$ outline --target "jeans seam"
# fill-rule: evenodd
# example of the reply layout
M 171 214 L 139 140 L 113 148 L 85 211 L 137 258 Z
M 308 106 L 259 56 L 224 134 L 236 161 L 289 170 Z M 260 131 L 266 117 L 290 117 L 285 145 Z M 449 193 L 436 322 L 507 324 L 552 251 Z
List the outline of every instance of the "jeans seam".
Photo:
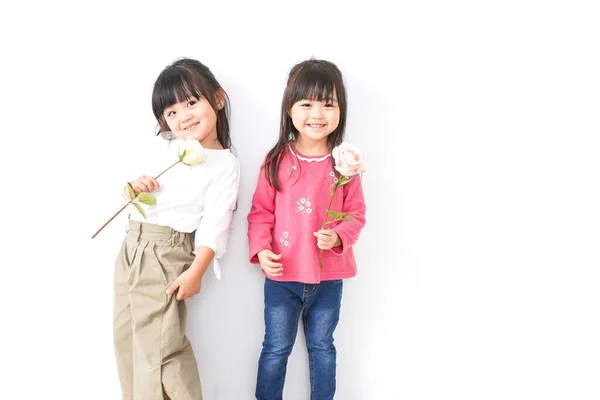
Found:
M 314 400 L 315 393 L 314 392 L 314 364 L 313 353 L 307 344 L 307 349 L 309 361 L 310 384 L 311 390 L 311 400 Z M 305 339 L 308 345 L 308 317 L 306 313 L 306 308 L 303 314 L 304 314 L 305 318 L 304 324 L 305 330 Z

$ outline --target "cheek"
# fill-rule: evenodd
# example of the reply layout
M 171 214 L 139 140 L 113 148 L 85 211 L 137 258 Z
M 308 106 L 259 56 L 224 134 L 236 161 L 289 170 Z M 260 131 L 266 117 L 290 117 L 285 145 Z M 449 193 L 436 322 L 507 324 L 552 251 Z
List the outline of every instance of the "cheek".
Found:
M 160 125 L 163 130 L 166 130 L 173 131 L 173 127 L 165 120 L 163 120 L 160 124 Z
M 337 127 L 339 124 L 340 118 L 339 113 L 336 114 L 331 116 L 330 121 L 330 123 L 333 127 L 333 129 L 337 128 Z
M 298 129 L 302 124 L 302 118 L 300 118 L 300 116 L 296 114 L 291 117 L 292 124 Z

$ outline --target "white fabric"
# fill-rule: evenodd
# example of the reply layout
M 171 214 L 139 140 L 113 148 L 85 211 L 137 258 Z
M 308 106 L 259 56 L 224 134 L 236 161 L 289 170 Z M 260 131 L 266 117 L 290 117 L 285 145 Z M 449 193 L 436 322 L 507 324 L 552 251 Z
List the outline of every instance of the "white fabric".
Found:
M 195 250 L 200 246 L 210 247 L 214 252 L 213 267 L 217 279 L 221 274 L 219 260 L 225 253 L 229 228 L 239 192 L 240 168 L 238 160 L 228 149 L 222 150 L 204 149 L 206 156 L 206 162 L 192 167 L 179 163 L 158 178 L 160 190 L 152 192 L 157 202 L 155 206 L 142 205 L 147 216 L 146 220 L 133 205 L 129 206 L 131 210 L 130 218 L 137 221 L 168 226 L 179 232 L 195 232 Z M 156 176 L 178 160 L 178 140 L 169 141 L 157 138 L 162 150 L 158 151 L 151 168 L 145 168 L 145 175 Z

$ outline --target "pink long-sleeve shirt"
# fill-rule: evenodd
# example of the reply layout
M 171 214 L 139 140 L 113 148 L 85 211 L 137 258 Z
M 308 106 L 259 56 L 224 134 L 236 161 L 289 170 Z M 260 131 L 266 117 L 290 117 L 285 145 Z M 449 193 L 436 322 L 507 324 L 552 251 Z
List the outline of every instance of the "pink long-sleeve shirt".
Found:
M 319 250 L 317 240 L 313 233 L 322 228 L 325 216 L 325 212 L 331 198 L 330 188 L 336 178 L 332 165 L 331 154 L 317 157 L 306 156 L 298 153 L 296 149 L 287 148 L 278 172 L 281 191 L 276 191 L 268 182 L 262 166 L 248 219 L 249 254 L 251 263 L 259 264 L 257 255 L 261 250 L 268 249 L 283 256 L 279 261 L 283 264 L 283 275 L 269 278 L 278 281 L 293 281 L 305 283 L 318 283 L 322 281 L 348 278 L 356 275 L 357 267 L 352 249 L 365 223 L 365 204 L 360 176 L 354 176 L 349 183 L 337 189 L 330 210 L 338 212 L 349 212 L 353 221 L 345 221 L 331 224 L 327 227 L 334 230 L 341 240 L 342 245 L 323 251 L 323 269 L 319 264 Z

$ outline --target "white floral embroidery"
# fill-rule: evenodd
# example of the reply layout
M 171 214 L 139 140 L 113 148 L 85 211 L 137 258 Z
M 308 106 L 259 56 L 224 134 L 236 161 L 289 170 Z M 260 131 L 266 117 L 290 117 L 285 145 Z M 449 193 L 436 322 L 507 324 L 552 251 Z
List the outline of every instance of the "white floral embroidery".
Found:
M 287 231 L 284 231 L 281 236 L 279 240 L 282 246 L 289 247 L 291 244 L 291 239 Z
M 333 181 L 331 182 L 336 183 L 338 182 L 338 178 L 336 177 L 334 172 L 332 170 L 329 174 L 329 175 L 326 180 L 329 181 Z
M 300 212 L 302 215 L 306 214 L 310 214 L 312 211 L 311 207 L 310 209 L 311 204 L 310 200 L 307 198 L 302 198 L 296 202 L 297 206 L 296 212 Z

